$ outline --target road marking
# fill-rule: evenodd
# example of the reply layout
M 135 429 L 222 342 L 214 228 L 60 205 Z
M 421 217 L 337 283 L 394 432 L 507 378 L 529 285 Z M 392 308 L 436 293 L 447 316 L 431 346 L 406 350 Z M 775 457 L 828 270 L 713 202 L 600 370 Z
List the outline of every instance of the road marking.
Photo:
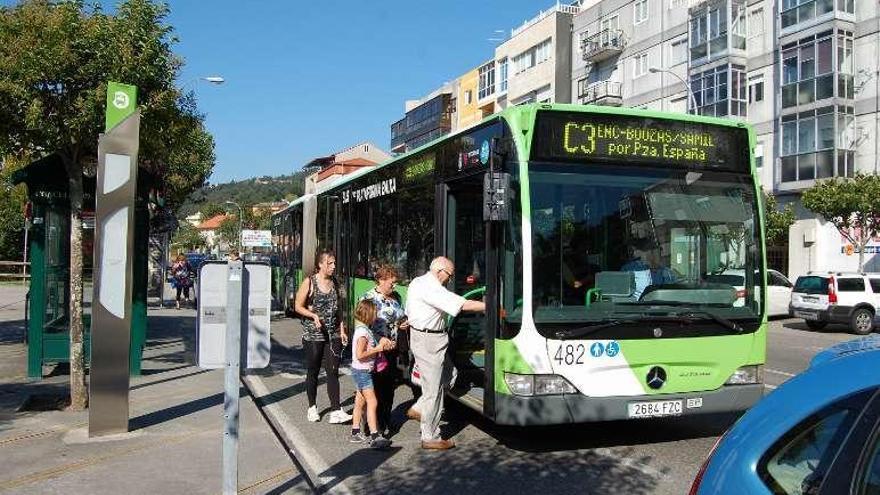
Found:
M 765 382 L 764 387 L 769 389 L 772 390 L 776 389 L 779 386 L 767 384 Z
M 288 468 L 277 473 L 269 477 L 262 480 L 256 482 L 246 487 L 239 488 L 238 492 L 241 493 L 247 492 L 261 485 L 278 479 L 284 476 L 287 476 L 298 472 L 293 468 Z
M 628 457 L 623 457 L 618 455 L 608 448 L 596 448 L 591 451 L 601 456 L 615 460 L 622 465 L 639 471 L 642 473 L 657 479 L 664 480 L 670 479 L 670 474 L 660 471 L 649 466 L 638 460 Z
M 88 425 L 88 423 L 78 423 L 68 428 L 66 427 L 61 427 L 53 429 L 37 432 L 22 435 L 15 437 L 8 438 L 0 440 L 0 446 L 2 446 L 24 440 L 39 438 L 55 433 L 59 433 L 83 427 Z
M 793 377 L 797 375 L 795 374 L 783 371 L 773 369 L 765 368 L 765 371 L 771 373 L 789 377 Z

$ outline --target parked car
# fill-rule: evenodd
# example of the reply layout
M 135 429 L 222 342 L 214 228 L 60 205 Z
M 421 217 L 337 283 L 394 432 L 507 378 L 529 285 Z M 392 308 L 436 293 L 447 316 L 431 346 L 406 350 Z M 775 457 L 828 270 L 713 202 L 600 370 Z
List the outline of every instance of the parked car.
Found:
M 880 495 L 880 372 L 880 336 L 871 336 L 839 344 L 822 352 L 815 357 L 807 371 L 789 380 L 763 399 L 738 420 L 717 442 L 696 476 L 689 494 L 800 494 L 823 495 L 859 494 Z
M 848 324 L 853 333 L 861 335 L 871 333 L 875 326 L 876 309 L 880 304 L 880 274 L 872 273 L 851 273 L 843 272 L 831 273 L 825 272 L 821 273 L 811 272 L 807 275 L 799 277 L 792 292 L 790 309 L 794 317 L 803 318 L 811 329 L 821 330 L 830 323 Z
M 767 287 L 768 291 L 767 300 L 767 312 L 768 316 L 787 316 L 789 313 L 789 305 L 791 297 L 791 292 L 793 284 L 780 272 L 773 270 L 767 270 Z M 728 269 L 719 274 L 709 275 L 705 278 L 708 282 L 717 283 L 723 283 L 733 286 L 737 291 L 737 299 L 733 305 L 742 306 L 744 303 L 745 271 L 740 269 Z

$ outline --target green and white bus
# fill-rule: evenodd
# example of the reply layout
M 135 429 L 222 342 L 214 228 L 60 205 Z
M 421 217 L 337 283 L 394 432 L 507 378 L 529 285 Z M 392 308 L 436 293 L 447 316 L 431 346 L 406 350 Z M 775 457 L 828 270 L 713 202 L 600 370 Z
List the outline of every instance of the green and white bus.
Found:
M 548 104 L 511 107 L 470 129 L 444 137 L 375 168 L 359 172 L 315 192 L 281 214 L 299 221 L 297 260 L 283 269 L 294 288 L 318 247 L 336 250 L 338 275 L 352 302 L 373 285 L 371 278 L 377 263 L 392 263 L 401 272 L 401 295 L 408 280 L 423 273 L 436 255 L 446 255 L 456 264 L 456 276 L 449 288 L 467 297 L 485 298 L 488 313 L 463 315 L 449 322 L 450 350 L 459 375 L 451 396 L 497 423 L 517 425 L 558 424 L 745 410 L 762 396 L 766 337 L 765 270 L 762 213 L 752 154 L 756 139 L 747 124 L 736 121 L 620 108 Z M 400 366 L 411 372 L 409 354 L 403 351 Z

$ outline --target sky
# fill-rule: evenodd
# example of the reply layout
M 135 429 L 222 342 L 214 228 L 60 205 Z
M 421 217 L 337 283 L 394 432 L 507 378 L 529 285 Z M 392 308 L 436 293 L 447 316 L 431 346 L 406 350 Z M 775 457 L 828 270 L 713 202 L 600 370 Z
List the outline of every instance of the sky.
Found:
M 186 60 L 179 84 L 195 90 L 201 112 L 206 113 L 206 125 L 215 138 L 217 162 L 209 182 L 218 183 L 265 175 L 292 174 L 314 157 L 325 156 L 364 140 L 388 150 L 391 123 L 403 117 L 405 100 L 418 98 L 491 58 L 498 43 L 489 39 L 509 36 L 510 30 L 555 4 L 550 0 L 473 0 L 404 2 L 400 0 L 362 1 L 328 0 L 308 3 L 299 1 L 171 0 L 169 21 L 180 41 L 173 49 Z M 195 78 L 216 75 L 226 78 L 226 83 L 218 87 Z

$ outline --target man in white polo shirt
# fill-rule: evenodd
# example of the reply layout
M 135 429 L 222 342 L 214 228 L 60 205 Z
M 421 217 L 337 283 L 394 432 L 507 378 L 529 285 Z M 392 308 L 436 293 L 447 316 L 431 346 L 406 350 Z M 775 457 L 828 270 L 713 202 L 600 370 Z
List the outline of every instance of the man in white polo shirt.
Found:
M 408 418 L 421 420 L 421 447 L 427 449 L 445 450 L 454 447 L 454 441 L 441 439 L 439 426 L 445 387 L 450 381 L 453 371 L 452 364 L 447 355 L 449 339 L 445 327 L 446 315 L 455 316 L 461 311 L 485 312 L 485 304 L 480 301 L 467 300 L 443 287 L 454 275 L 454 263 L 445 257 L 438 257 L 433 260 L 427 273 L 412 280 L 408 287 L 405 310 L 410 326 L 411 349 L 419 370 L 422 394 L 418 401 L 407 413 Z

